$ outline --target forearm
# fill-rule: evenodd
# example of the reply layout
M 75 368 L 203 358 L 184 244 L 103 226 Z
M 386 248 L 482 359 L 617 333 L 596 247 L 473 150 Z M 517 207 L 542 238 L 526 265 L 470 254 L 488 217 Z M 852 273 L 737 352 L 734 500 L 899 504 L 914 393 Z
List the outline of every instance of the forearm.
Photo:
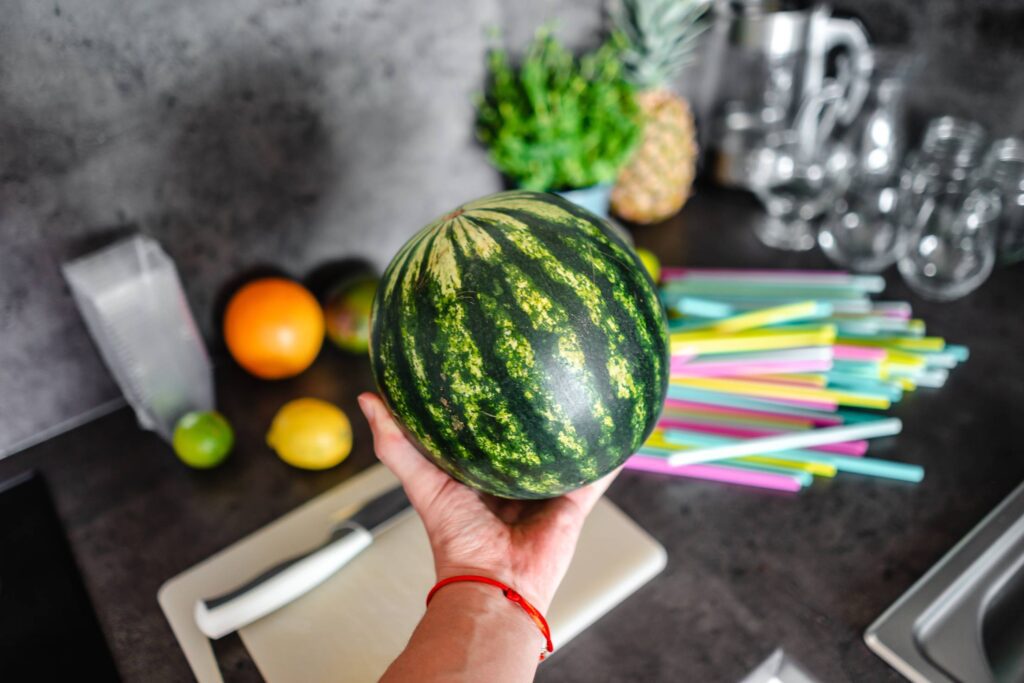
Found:
M 520 607 L 504 597 L 499 589 L 483 584 L 466 582 L 452 584 L 438 591 L 404 651 L 392 664 L 382 678 L 382 683 L 499 681 L 513 683 L 532 681 L 544 642 L 537 627 Z

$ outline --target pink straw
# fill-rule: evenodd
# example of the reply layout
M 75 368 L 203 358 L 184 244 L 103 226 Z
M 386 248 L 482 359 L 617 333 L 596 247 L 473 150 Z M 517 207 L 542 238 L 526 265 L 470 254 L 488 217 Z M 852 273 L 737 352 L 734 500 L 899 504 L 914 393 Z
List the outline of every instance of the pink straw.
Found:
M 799 416 L 756 409 L 740 408 L 720 406 L 672 398 L 667 398 L 664 405 L 668 409 L 691 410 L 698 410 L 702 412 L 713 412 L 725 415 L 730 415 L 741 417 L 781 418 L 786 419 L 796 418 L 808 420 L 816 426 L 829 426 L 843 424 L 843 418 L 836 416 L 823 414 L 819 416 L 809 417 Z
M 883 348 L 869 347 L 864 347 L 838 344 L 833 347 L 834 358 L 838 360 L 871 361 L 869 362 L 884 361 L 887 355 L 887 351 Z
M 716 425 L 711 425 L 672 418 L 662 418 L 657 424 L 658 428 L 669 429 L 680 429 L 737 438 L 753 438 L 777 435 L 798 430 L 776 430 Z M 868 449 L 868 443 L 865 439 L 846 442 L 829 444 L 807 448 L 813 450 L 833 453 L 856 457 L 864 456 Z
M 625 469 L 658 473 L 690 478 L 722 482 L 760 488 L 792 492 L 801 491 L 802 485 L 795 477 L 779 474 L 704 464 L 687 465 L 680 467 L 672 467 L 665 458 L 637 454 L 628 459 L 625 465 Z
M 828 371 L 832 368 L 832 362 L 828 360 L 780 361 L 730 361 L 691 363 L 672 358 L 670 365 L 671 375 L 685 377 L 709 377 L 740 376 Z

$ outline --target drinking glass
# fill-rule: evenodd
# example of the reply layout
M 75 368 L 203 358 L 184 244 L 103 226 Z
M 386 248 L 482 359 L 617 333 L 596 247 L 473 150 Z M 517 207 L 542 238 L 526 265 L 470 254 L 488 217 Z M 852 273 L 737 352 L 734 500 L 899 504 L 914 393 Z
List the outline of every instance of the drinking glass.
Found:
M 957 193 L 926 196 L 909 233 L 907 250 L 898 262 L 899 270 L 909 287 L 924 297 L 939 301 L 948 301 L 962 297 L 980 286 L 990 274 L 995 263 L 998 222 L 1002 206 L 998 193 L 981 188 L 975 188 L 964 196 Z
M 1007 137 L 993 142 L 976 174 L 975 187 L 997 193 L 1001 199 L 1002 211 L 999 218 L 997 256 L 998 261 L 1004 264 L 1008 264 L 1024 260 L 1024 138 Z
M 898 263 L 901 274 L 910 287 L 926 298 L 943 301 L 959 298 L 978 287 L 990 274 L 995 262 L 998 222 L 1002 207 L 1001 197 L 990 185 L 974 182 L 975 171 L 984 149 L 985 131 L 981 125 L 971 121 L 945 116 L 930 121 L 920 148 L 909 155 L 900 179 L 901 200 L 904 205 L 903 229 L 906 248 Z

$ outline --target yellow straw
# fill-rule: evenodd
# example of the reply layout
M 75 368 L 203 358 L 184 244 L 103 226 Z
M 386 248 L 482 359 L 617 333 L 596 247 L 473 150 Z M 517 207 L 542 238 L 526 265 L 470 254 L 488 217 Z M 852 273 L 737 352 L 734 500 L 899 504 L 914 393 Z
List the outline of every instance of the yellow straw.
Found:
M 816 314 L 819 305 L 814 301 L 806 301 L 757 310 L 735 316 L 721 320 L 712 325 L 710 329 L 720 333 L 733 333 L 765 326 L 807 318 Z
M 671 378 L 670 383 L 675 385 L 720 392 L 766 398 L 832 402 L 847 406 L 883 409 L 889 408 L 891 403 L 888 398 L 845 391 L 812 387 L 771 384 L 760 382 L 727 378 Z
M 825 325 L 810 331 L 793 332 L 773 330 L 760 330 L 724 336 L 720 333 L 707 331 L 677 333 L 671 334 L 671 348 L 673 354 L 684 353 L 692 354 L 725 353 L 831 345 L 835 340 L 835 326 Z
M 791 374 L 777 374 L 757 375 L 757 379 L 791 383 L 822 388 L 828 385 L 828 379 L 824 374 L 816 373 L 795 373 Z
M 758 464 L 769 465 L 775 467 L 798 470 L 807 472 L 813 475 L 831 478 L 836 476 L 837 469 L 834 465 L 822 462 L 821 463 L 811 462 L 799 462 L 791 460 L 785 460 L 772 458 L 768 456 L 748 456 L 735 459 L 741 462 L 748 462 L 754 464 Z

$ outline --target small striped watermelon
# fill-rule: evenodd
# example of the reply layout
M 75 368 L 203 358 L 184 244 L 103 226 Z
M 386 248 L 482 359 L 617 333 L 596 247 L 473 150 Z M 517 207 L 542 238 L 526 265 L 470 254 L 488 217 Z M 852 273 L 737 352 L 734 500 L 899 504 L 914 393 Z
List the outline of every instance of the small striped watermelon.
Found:
M 371 325 L 371 363 L 380 392 L 394 415 L 430 459 L 457 479 L 484 492 L 507 498 L 537 499 L 557 496 L 593 481 L 617 467 L 640 446 L 652 430 L 666 394 L 668 336 L 665 315 L 653 285 L 635 253 L 600 218 L 553 194 L 516 191 L 492 195 L 465 205 L 425 227 L 402 247 L 383 275 L 375 299 Z

